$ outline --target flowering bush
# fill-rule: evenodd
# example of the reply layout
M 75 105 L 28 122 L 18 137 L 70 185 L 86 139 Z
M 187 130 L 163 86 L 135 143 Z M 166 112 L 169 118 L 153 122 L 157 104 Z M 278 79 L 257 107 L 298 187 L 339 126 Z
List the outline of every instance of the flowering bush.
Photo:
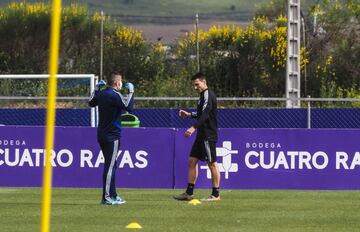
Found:
M 208 76 L 210 80 L 210 84 L 215 88 L 217 93 L 222 96 L 280 96 L 284 95 L 285 81 L 286 55 L 286 17 L 280 15 L 274 24 L 269 23 L 266 17 L 260 17 L 256 18 L 245 28 L 241 28 L 237 26 L 213 26 L 206 32 L 200 31 L 199 36 L 201 68 Z M 196 39 L 194 33 L 189 33 L 187 37 L 179 42 L 177 47 L 176 54 L 183 59 L 194 62 L 197 60 L 191 58 L 196 54 L 195 45 Z M 309 62 L 305 48 L 301 48 L 301 68 Z

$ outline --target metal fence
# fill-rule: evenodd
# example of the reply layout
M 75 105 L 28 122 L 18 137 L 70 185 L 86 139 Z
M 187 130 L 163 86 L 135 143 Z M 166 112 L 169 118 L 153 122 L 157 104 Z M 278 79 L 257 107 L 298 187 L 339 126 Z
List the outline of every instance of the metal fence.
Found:
M 303 108 L 297 108 L 289 109 L 282 107 L 269 107 L 265 108 L 261 107 L 250 108 L 246 107 L 232 108 L 227 108 L 219 107 L 218 112 L 218 123 L 220 128 L 360 128 L 360 108 L 356 105 L 360 103 L 360 99 L 341 99 L 335 98 L 331 99 L 301 98 Z M 178 128 L 190 126 L 193 122 L 191 119 L 184 120 L 178 117 L 178 112 L 179 108 L 183 108 L 175 103 L 179 101 L 188 101 L 188 106 L 184 108 L 193 111 L 196 106 L 198 98 L 178 97 L 167 98 L 159 97 L 136 97 L 136 104 L 142 101 L 166 101 L 171 103 L 172 107 L 166 108 L 155 107 L 151 108 L 136 107 L 134 113 L 139 117 L 142 127 L 171 127 Z M 0 124 L 9 125 L 44 125 L 44 121 L 45 109 L 0 109 Z M 90 108 L 83 108 L 81 109 L 58 109 L 57 116 L 57 126 L 90 126 Z M 285 106 L 285 101 L 294 99 L 278 98 L 218 98 L 218 103 L 233 101 L 256 102 L 260 103 L 263 101 L 275 101 L 280 102 Z M 331 105 L 335 103 L 339 103 L 336 108 Z M 318 107 L 321 103 L 323 106 Z
M 359 128 L 360 113 L 360 98 L 313 98 L 309 97 L 305 98 L 265 98 L 221 97 L 217 98 L 220 111 L 225 121 L 238 122 L 231 124 L 235 127 L 274 128 L 284 127 L 295 128 Z M 198 101 L 198 97 L 137 97 L 136 101 L 170 101 L 174 102 L 172 107 L 177 108 L 180 106 L 185 105 L 185 107 L 194 106 L 194 101 Z M 285 108 L 286 102 L 301 101 L 300 108 Z M 241 114 L 250 115 L 247 118 L 235 113 L 238 108 L 243 109 L 247 108 L 249 110 L 242 110 Z M 305 126 L 302 123 L 304 122 L 303 117 L 307 118 Z M 176 104 L 179 102 L 186 102 L 187 104 Z M 262 122 L 259 122 L 258 118 L 262 118 Z M 244 121 L 248 123 L 238 123 Z M 224 109 L 233 109 L 228 111 Z M 257 114 L 258 111 L 262 113 Z M 283 120 L 285 118 L 288 120 Z M 228 123 L 223 124 L 227 125 Z

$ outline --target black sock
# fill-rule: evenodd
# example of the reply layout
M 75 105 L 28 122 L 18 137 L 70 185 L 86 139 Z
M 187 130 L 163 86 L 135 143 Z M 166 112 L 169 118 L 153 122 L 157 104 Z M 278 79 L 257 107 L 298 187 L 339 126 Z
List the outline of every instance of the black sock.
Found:
M 212 194 L 211 195 L 215 197 L 219 197 L 219 187 L 213 187 L 212 190 Z
M 187 188 L 186 193 L 189 195 L 193 195 L 194 188 L 194 184 L 190 183 L 189 182 Z

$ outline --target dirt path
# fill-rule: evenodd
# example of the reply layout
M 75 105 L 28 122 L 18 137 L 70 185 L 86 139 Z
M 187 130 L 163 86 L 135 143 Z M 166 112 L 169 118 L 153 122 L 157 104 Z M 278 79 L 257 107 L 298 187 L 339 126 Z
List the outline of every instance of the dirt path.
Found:
M 139 30 L 143 32 L 143 34 L 147 40 L 149 42 L 153 43 L 159 40 L 164 44 L 172 44 L 185 36 L 186 32 L 195 31 L 195 24 L 185 24 L 167 25 L 137 24 L 133 24 L 128 26 L 130 26 Z M 222 21 L 218 21 L 216 22 L 199 23 L 199 28 L 205 31 L 209 29 L 212 25 L 235 25 L 243 27 L 247 26 L 250 23 L 246 22 Z

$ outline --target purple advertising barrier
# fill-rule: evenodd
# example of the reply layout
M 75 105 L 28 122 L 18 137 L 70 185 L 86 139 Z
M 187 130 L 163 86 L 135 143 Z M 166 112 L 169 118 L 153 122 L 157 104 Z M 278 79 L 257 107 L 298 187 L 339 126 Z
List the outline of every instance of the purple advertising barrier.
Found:
M 358 141 L 360 137 L 360 130 L 344 130 L 332 129 L 328 130 L 288 129 L 220 129 L 217 147 L 218 161 L 221 173 L 221 188 L 234 189 L 360 189 L 360 145 Z M 195 136 L 188 139 L 184 138 L 185 129 L 176 130 L 167 128 L 124 128 L 122 142 L 118 159 L 117 186 L 135 188 L 184 188 L 187 183 L 187 160 Z M 70 128 L 56 127 L 55 146 L 53 156 L 53 187 L 101 187 L 101 180 L 103 165 L 103 158 L 96 140 L 96 128 Z M 25 186 L 34 187 L 42 185 L 44 127 L 0 127 L 0 186 L 18 187 Z M 211 180 L 205 163 L 200 163 L 199 168 L 199 177 L 196 187 L 205 188 L 211 188 Z
M 360 130 L 318 129 L 313 130 L 307 129 L 220 129 L 217 150 L 218 161 L 221 173 L 221 188 L 228 189 L 308 189 L 331 190 L 345 190 L 360 189 Z M 175 188 L 185 188 L 187 183 L 187 160 L 194 138 L 186 139 L 184 135 L 185 129 L 178 129 L 175 135 Z M 210 174 L 205 163 L 200 163 L 199 168 L 199 177 L 195 187 L 202 188 L 211 188 Z
M 173 188 L 174 184 L 173 168 L 174 152 L 174 129 L 164 128 L 153 128 L 149 129 L 139 128 L 124 128 L 122 134 L 121 145 L 118 158 L 116 181 L 118 187 L 141 188 Z M 103 157 L 96 139 L 96 128 L 70 128 L 56 127 L 55 143 L 53 155 L 53 187 L 102 187 Z M 8 127 L 2 126 L 0 130 L 0 186 L 19 187 L 38 187 L 42 185 L 42 179 L 44 151 L 44 127 Z

